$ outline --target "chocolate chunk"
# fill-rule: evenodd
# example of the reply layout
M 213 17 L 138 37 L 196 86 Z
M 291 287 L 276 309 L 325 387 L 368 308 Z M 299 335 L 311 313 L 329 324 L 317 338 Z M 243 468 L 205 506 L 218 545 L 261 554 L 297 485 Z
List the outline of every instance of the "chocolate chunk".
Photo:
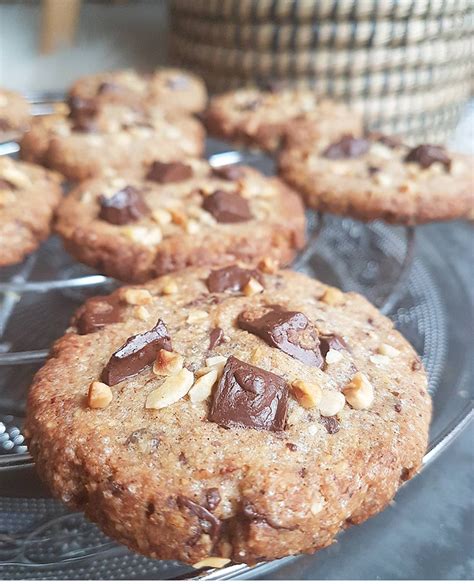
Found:
M 251 311 L 244 311 L 238 317 L 237 321 L 240 328 L 256 335 L 265 341 L 269 346 L 277 348 L 294 358 L 308 365 L 320 368 L 324 363 L 320 348 L 320 342 L 315 328 L 311 324 L 306 316 L 300 312 L 287 311 L 280 308 L 270 310 L 262 315 L 256 314 Z
M 340 429 L 340 425 L 339 421 L 336 416 L 321 416 L 320 419 L 321 424 L 325 427 L 326 431 L 330 434 L 334 434 L 338 432 Z
M 184 507 L 189 510 L 190 513 L 198 518 L 200 528 L 202 532 L 208 534 L 212 539 L 216 539 L 219 535 L 221 528 L 221 521 L 216 517 L 207 509 L 200 505 L 194 502 L 186 496 L 179 495 L 177 498 L 177 503 L 179 507 Z
M 296 444 L 288 442 L 287 444 L 286 442 L 286 446 L 290 451 L 294 452 L 298 450 L 298 448 Z
M 217 328 L 212 329 L 210 333 L 210 338 L 209 351 L 211 351 L 217 346 L 218 346 L 224 342 L 224 331 L 219 327 L 215 327 Z
M 343 339 L 337 335 L 332 334 L 328 335 L 319 335 L 320 346 L 320 350 L 323 357 L 325 358 L 329 350 L 334 350 L 338 351 L 344 349 L 346 345 Z
M 158 350 L 163 349 L 170 351 L 172 350 L 171 340 L 166 327 L 163 321 L 159 319 L 156 325 L 149 331 L 132 336 L 113 354 L 102 373 L 101 380 L 110 386 L 116 385 L 122 381 L 137 374 L 153 363 L 156 357 Z
M 209 420 L 227 428 L 235 427 L 265 430 L 276 432 L 284 429 L 287 417 L 289 388 L 285 380 L 281 377 L 269 372 L 241 361 L 232 356 L 228 358 L 223 374 L 213 395 L 209 416 Z
M 242 268 L 236 265 L 232 265 L 220 269 L 211 271 L 206 281 L 209 291 L 215 293 L 228 291 L 239 292 L 248 284 L 251 278 L 253 278 L 262 283 L 262 274 L 257 270 Z
M 218 489 L 216 488 L 208 488 L 206 491 L 207 510 L 213 511 L 219 504 L 221 500 L 221 497 Z
M 105 297 L 97 296 L 89 299 L 86 302 L 79 310 L 74 320 L 74 326 L 76 327 L 78 334 L 82 335 L 89 334 L 101 329 L 106 325 L 116 323 L 121 321 L 122 311 L 119 300 L 116 296 Z
M 151 166 L 146 178 L 148 180 L 160 183 L 162 184 L 176 182 L 180 182 L 191 178 L 193 174 L 193 170 L 191 166 L 180 162 L 173 162 L 165 163 L 167 162 L 154 161 Z
M 97 103 L 92 99 L 82 98 L 74 96 L 69 98 L 68 103 L 70 111 L 69 116 L 73 122 L 72 129 L 74 131 L 91 133 L 97 131 L 96 120 L 98 112 Z
M 243 169 L 241 166 L 233 164 L 217 167 L 212 168 L 213 175 L 219 178 L 226 180 L 232 181 L 236 181 L 242 178 L 245 174 Z
M 433 163 L 441 163 L 448 172 L 450 170 L 451 160 L 447 154 L 446 150 L 441 146 L 425 144 L 422 144 L 410 150 L 405 158 L 405 162 L 414 162 L 418 164 L 423 168 L 429 168 Z
M 127 186 L 110 197 L 100 196 L 100 207 L 99 218 L 115 225 L 122 225 L 134 222 L 150 212 L 139 191 L 131 186 Z
M 332 144 L 326 148 L 322 154 L 323 157 L 330 159 L 334 159 L 357 158 L 369 151 L 370 143 L 366 138 L 355 138 L 349 135 L 346 135 L 338 142 Z
M 369 165 L 367 169 L 370 176 L 372 176 L 380 172 L 381 169 L 378 167 Z
M 0 190 L 16 190 L 16 187 L 10 182 L 4 179 L 0 178 Z
M 400 413 L 402 410 L 402 406 L 401 402 L 397 402 L 394 406 L 394 410 L 398 413 Z
M 219 223 L 232 223 L 249 221 L 252 217 L 247 200 L 242 197 L 237 193 L 220 190 L 218 190 L 206 197 L 203 202 L 202 207 L 212 215 Z

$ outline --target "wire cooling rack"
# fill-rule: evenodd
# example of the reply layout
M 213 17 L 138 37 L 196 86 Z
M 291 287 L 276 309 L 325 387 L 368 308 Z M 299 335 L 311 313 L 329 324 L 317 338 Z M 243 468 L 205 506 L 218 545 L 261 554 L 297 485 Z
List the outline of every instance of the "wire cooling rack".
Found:
M 72 313 L 88 296 L 109 292 L 119 282 L 92 272 L 68 256 L 57 238 L 52 237 L 22 264 L 0 270 L 0 474 L 11 487 L 9 492 L 0 491 L 0 515 L 4 521 L 0 529 L 0 576 L 7 578 L 72 578 L 144 578 L 217 580 L 259 575 L 263 571 L 294 560 L 290 558 L 260 564 L 251 568 L 241 565 L 194 571 L 176 562 L 155 561 L 139 556 L 110 540 L 79 513 L 71 513 L 59 501 L 35 497 L 35 475 L 29 474 L 33 465 L 21 433 L 27 389 L 33 375 L 47 356 L 50 344 L 65 330 Z M 465 350 L 473 324 L 472 314 L 465 313 L 472 300 L 466 277 L 473 228 L 466 224 L 458 224 L 455 237 L 458 253 L 448 253 L 445 238 L 436 231 L 428 237 L 418 236 L 415 255 L 414 231 L 390 227 L 380 222 L 368 224 L 329 216 L 323 217 L 308 213 L 308 245 L 292 267 L 343 289 L 361 292 L 382 309 L 417 349 L 427 370 L 434 409 L 430 446 L 424 460 L 426 466 L 445 446 L 452 441 L 473 416 L 472 402 L 474 373 Z M 272 172 L 272 161 L 260 155 L 221 150 L 226 147 L 211 140 L 208 150 L 211 163 L 217 165 L 244 162 L 267 172 Z M 48 95 L 46 102 L 36 101 L 37 113 L 49 114 L 56 106 Z M 15 140 L 0 145 L 0 154 L 15 154 L 19 148 Z M 28 492 L 24 492 L 25 472 L 28 477 Z

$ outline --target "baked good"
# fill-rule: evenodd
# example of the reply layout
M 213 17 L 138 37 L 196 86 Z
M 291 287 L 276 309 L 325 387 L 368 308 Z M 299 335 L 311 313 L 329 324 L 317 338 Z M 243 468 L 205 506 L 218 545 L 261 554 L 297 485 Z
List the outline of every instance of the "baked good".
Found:
M 66 248 L 74 257 L 110 276 L 129 282 L 141 282 L 188 266 L 227 262 L 238 260 L 257 262 L 265 256 L 280 264 L 288 264 L 305 242 L 305 222 L 304 209 L 299 197 L 278 179 L 265 177 L 253 168 L 234 166 L 213 170 L 205 160 L 181 159 L 166 163 L 156 159 L 140 178 L 127 177 L 103 178 L 81 184 L 64 200 L 57 213 L 56 231 L 62 236 Z
M 25 98 L 18 93 L 0 87 L 0 137 L 2 133 L 17 132 L 21 132 L 25 130 L 28 125 L 30 118 L 30 109 L 29 104 Z
M 211 100 L 205 116 L 205 122 L 209 132 L 214 135 L 244 146 L 260 148 L 267 151 L 273 151 L 277 149 L 288 131 L 310 136 L 315 139 L 322 135 L 331 137 L 343 131 L 360 132 L 363 126 L 360 115 L 349 110 L 343 105 L 325 100 L 320 102 L 314 91 L 307 89 L 293 89 L 273 83 L 267 92 L 254 88 L 240 89 L 215 96 Z M 294 122 L 299 122 L 297 128 L 293 129 Z
M 39 245 L 50 233 L 50 226 L 54 210 L 59 202 L 62 194 L 61 183 L 61 177 L 57 174 L 35 165 L 16 161 L 9 157 L 3 156 L 0 160 L 0 266 L 10 265 L 19 262 L 28 254 L 36 249 Z
M 25 160 L 39 163 L 59 171 L 71 180 L 81 180 L 106 173 L 141 171 L 142 167 L 159 156 L 163 161 L 181 155 L 198 156 L 202 154 L 204 147 L 204 130 L 198 121 L 189 116 L 166 114 L 157 108 L 138 109 L 118 104 L 106 104 L 99 107 L 83 108 L 73 111 L 71 116 L 55 115 L 34 119 L 30 131 L 21 139 L 21 157 Z
M 427 442 L 431 406 L 422 365 L 413 348 L 369 302 L 355 293 L 345 294 L 301 274 L 290 272 L 265 273 L 245 266 L 232 265 L 219 270 L 207 268 L 190 269 L 147 283 L 145 287 L 125 287 L 107 297 L 91 299 L 77 313 L 72 327 L 55 344 L 47 364 L 37 373 L 28 398 L 26 433 L 39 474 L 65 503 L 83 511 L 111 537 L 145 555 L 193 563 L 212 556 L 248 563 L 315 550 L 330 544 L 339 530 L 362 521 L 386 507 L 401 483 L 413 476 L 420 467 Z
M 424 144 L 413 148 L 406 145 L 398 138 L 373 133 L 366 136 L 341 135 L 334 141 L 322 138 L 317 141 L 289 139 L 279 156 L 279 175 L 303 195 L 307 205 L 320 211 L 349 216 L 366 221 L 382 219 L 390 223 L 411 225 L 435 221 L 449 220 L 468 216 L 474 205 L 474 193 L 472 175 L 473 157 L 453 153 L 440 146 Z
M 205 108 L 207 101 L 207 93 L 204 81 L 195 75 L 183 70 L 170 68 L 161 68 L 150 74 L 141 74 L 133 70 L 127 70 L 109 71 L 85 76 L 77 80 L 69 90 L 70 103 L 76 107 L 80 106 L 85 102 L 117 103 L 140 107 L 146 104 L 168 111 L 177 111 L 185 113 L 196 113 L 201 111 Z

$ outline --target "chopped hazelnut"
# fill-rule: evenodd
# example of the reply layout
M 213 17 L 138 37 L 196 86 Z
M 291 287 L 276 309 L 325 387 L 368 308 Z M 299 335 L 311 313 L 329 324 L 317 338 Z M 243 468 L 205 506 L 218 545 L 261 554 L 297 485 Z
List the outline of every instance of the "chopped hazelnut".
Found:
M 198 569 L 206 567 L 217 568 L 221 568 L 225 566 L 231 562 L 231 560 L 227 558 L 217 557 L 208 557 L 194 564 L 193 563 L 193 568 Z
M 200 402 L 205 400 L 211 395 L 212 389 L 218 378 L 218 369 L 212 369 L 201 376 L 196 380 L 189 393 L 190 400 L 194 403 Z
M 184 360 L 183 356 L 177 353 L 168 351 L 162 348 L 158 353 L 155 362 L 153 366 L 153 372 L 157 375 L 168 375 L 179 372 L 183 368 L 184 364 Z
M 184 367 L 177 373 L 166 378 L 163 384 L 159 387 L 151 392 L 147 397 L 145 407 L 148 409 L 161 409 L 170 405 L 178 401 L 185 396 L 193 385 L 194 377 L 193 373 Z
M 322 303 L 323 302 L 329 305 L 337 305 L 343 302 L 344 298 L 344 294 L 336 288 L 328 287 L 320 299 Z
M 252 296 L 261 293 L 264 289 L 264 288 L 256 279 L 252 278 L 251 278 L 244 288 L 243 291 L 245 296 Z
M 95 381 L 90 384 L 88 394 L 88 403 L 89 407 L 96 409 L 102 409 L 107 407 L 111 402 L 113 398 L 113 395 L 110 387 L 104 383 L 97 381 Z
M 330 349 L 327 353 L 325 359 L 325 360 L 328 365 L 337 363 L 343 359 L 343 354 L 339 351 L 334 349 Z
M 372 385 L 366 376 L 362 373 L 358 372 L 354 376 L 349 384 L 345 387 L 343 391 L 347 401 L 356 410 L 367 409 L 371 406 L 374 400 L 374 390 Z
M 334 416 L 338 414 L 344 407 L 346 401 L 343 394 L 339 392 L 322 389 L 321 392 L 321 397 L 319 405 L 320 414 L 327 417 Z
M 143 321 L 147 321 L 150 316 L 150 314 L 147 309 L 143 306 L 137 306 L 134 311 L 134 314 L 136 318 L 138 318 Z
M 153 218 L 159 225 L 164 226 L 170 224 L 172 220 L 172 216 L 170 212 L 165 209 L 157 209 L 152 212 L 152 216 Z
M 203 322 L 207 320 L 209 316 L 207 312 L 202 310 L 195 310 L 190 312 L 187 319 L 187 323 L 192 324 L 202 323 Z
M 277 272 L 278 270 L 278 263 L 275 259 L 268 257 L 264 257 L 260 262 L 258 266 L 263 273 L 273 274 Z
M 312 382 L 312 383 L 301 380 L 296 380 L 291 383 L 292 392 L 301 406 L 308 409 L 316 407 L 319 403 L 321 399 L 321 389 L 318 383 Z
M 174 280 L 170 280 L 164 285 L 162 289 L 162 293 L 166 295 L 172 295 L 177 293 L 179 289 L 177 284 Z
M 150 292 L 145 289 L 140 289 L 128 288 L 120 291 L 120 296 L 122 300 L 131 305 L 135 305 L 140 306 L 147 304 L 151 302 L 153 298 Z
M 378 351 L 379 353 L 388 357 L 395 357 L 399 355 L 400 351 L 394 347 L 388 344 L 384 343 L 383 343 L 379 346 Z

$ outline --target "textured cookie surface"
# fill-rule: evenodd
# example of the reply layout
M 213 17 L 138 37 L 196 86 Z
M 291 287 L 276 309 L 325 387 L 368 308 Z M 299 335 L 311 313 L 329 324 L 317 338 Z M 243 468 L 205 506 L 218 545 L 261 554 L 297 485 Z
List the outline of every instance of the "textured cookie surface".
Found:
M 401 483 L 418 471 L 426 446 L 431 407 L 424 372 L 414 349 L 372 305 L 355 293 L 346 294 L 293 272 L 265 273 L 235 265 L 219 271 L 203 268 L 186 270 L 148 283 L 146 287 L 124 288 L 107 297 L 91 299 L 78 312 L 71 329 L 55 345 L 49 360 L 36 376 L 29 397 L 26 431 L 38 471 L 61 500 L 82 510 L 108 534 L 141 553 L 158 558 L 173 558 L 192 563 L 212 555 L 251 563 L 262 559 L 312 551 L 330 544 L 340 529 L 363 521 L 386 506 Z
M 120 103 L 135 106 L 141 106 L 145 104 L 152 106 L 159 106 L 162 110 L 194 113 L 202 111 L 206 107 L 207 95 L 205 85 L 200 78 L 185 71 L 177 69 L 157 69 L 153 74 L 140 74 L 132 70 L 111 71 L 90 75 L 77 80 L 70 89 L 69 96 L 73 103 L 92 100 L 101 103 Z
M 109 275 L 128 282 L 140 282 L 187 266 L 229 262 L 237 259 L 257 262 L 266 256 L 280 264 L 288 264 L 305 242 L 305 220 L 303 206 L 299 197 L 278 179 L 271 179 L 248 167 L 231 167 L 213 171 L 207 162 L 200 160 L 185 159 L 167 164 L 157 160 L 145 171 L 143 179 L 112 178 L 83 183 L 66 198 L 58 211 L 56 229 L 63 239 L 66 247 L 75 257 Z
M 30 110 L 28 102 L 19 94 L 15 92 L 0 88 L 0 134 L 15 131 L 24 131 L 29 123 L 30 117 Z
M 321 135 L 330 137 L 342 131 L 357 132 L 361 131 L 361 119 L 359 115 L 349 111 L 345 106 L 326 101 L 319 102 L 314 92 L 301 89 L 275 88 L 274 90 L 264 92 L 257 89 L 241 89 L 216 96 L 211 101 L 205 117 L 205 122 L 210 133 L 240 144 L 257 147 L 270 151 L 276 150 L 288 132 L 317 138 Z M 293 128 L 294 122 L 298 122 L 297 128 Z
M 57 115 L 35 119 L 30 130 L 21 140 L 21 155 L 24 160 L 40 163 L 59 171 L 71 180 L 81 180 L 106 173 L 140 171 L 142 167 L 158 156 L 164 160 L 180 155 L 198 156 L 202 153 L 204 145 L 204 132 L 201 124 L 190 116 L 164 114 L 160 109 L 152 108 L 141 110 L 118 104 L 106 104 L 99 107 L 73 109 L 69 117 Z
M 54 210 L 59 203 L 62 192 L 60 181 L 61 177 L 57 174 L 35 165 L 15 161 L 9 157 L 0 157 L 0 266 L 10 265 L 19 262 L 29 253 L 35 250 L 39 245 L 50 233 L 50 226 Z
M 411 149 L 396 138 L 373 134 L 368 137 L 341 135 L 334 142 L 324 139 L 313 141 L 292 139 L 288 141 L 279 158 L 280 175 L 304 196 L 308 205 L 321 211 L 350 216 L 367 221 L 381 219 L 391 223 L 413 224 L 467 217 L 474 207 L 473 157 L 448 152 L 439 146 L 425 144 Z

